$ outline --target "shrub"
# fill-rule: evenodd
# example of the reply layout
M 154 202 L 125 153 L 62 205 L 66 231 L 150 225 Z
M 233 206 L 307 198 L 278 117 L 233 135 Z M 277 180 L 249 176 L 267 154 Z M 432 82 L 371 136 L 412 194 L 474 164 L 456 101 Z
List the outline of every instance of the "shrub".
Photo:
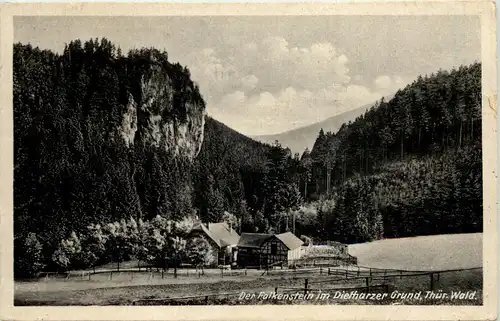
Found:
M 37 237 L 36 233 L 28 233 L 26 237 L 22 237 L 16 240 L 15 252 L 14 269 L 14 277 L 33 277 L 37 276 L 39 272 L 43 269 L 44 265 L 43 263 L 42 246 Z

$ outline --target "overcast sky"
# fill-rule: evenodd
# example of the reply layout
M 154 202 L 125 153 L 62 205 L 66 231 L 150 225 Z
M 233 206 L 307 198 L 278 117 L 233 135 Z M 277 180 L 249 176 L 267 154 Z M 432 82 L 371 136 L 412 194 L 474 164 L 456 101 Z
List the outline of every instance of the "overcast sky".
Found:
M 170 60 L 188 66 L 208 105 L 208 114 L 246 135 L 273 134 L 304 126 L 375 101 L 410 83 L 420 74 L 429 74 L 438 70 L 480 61 L 480 18 L 469 16 L 262 16 L 258 17 L 17 17 L 14 21 L 14 40 L 61 52 L 65 43 L 78 38 L 84 40 L 97 37 L 106 37 L 124 50 L 146 46 L 167 50 Z

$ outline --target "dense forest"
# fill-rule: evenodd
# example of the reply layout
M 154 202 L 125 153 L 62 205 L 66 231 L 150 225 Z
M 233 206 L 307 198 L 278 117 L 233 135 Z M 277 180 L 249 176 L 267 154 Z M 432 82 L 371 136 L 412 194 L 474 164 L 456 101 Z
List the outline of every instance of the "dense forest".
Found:
M 118 129 L 131 98 L 138 104 L 142 104 L 141 79 L 156 67 L 171 76 L 174 100 L 164 111 L 163 120 L 174 118 L 179 123 L 185 122 L 187 111 L 186 102 L 190 102 L 201 114 L 204 103 L 197 87 L 189 78 L 189 71 L 178 64 L 169 64 L 166 53 L 153 49 L 132 50 L 125 56 L 106 39 L 84 42 L 74 41 L 67 45 L 62 54 L 18 44 L 14 45 L 13 87 L 14 93 L 14 225 L 15 240 L 22 243 L 28 232 L 35 233 L 43 248 L 43 256 L 48 258 L 61 240 L 71 232 L 85 229 L 87 225 L 99 221 L 117 220 L 130 216 L 147 219 L 160 213 L 173 218 L 182 216 L 191 207 L 188 177 L 190 165 L 183 156 L 175 157 L 166 150 L 145 142 L 146 126 L 139 126 L 135 144 L 127 147 Z M 144 122 L 145 116 L 138 114 L 138 123 Z
M 380 100 L 364 114 L 353 121 L 343 125 L 337 133 L 320 131 L 312 151 L 305 151 L 301 157 L 301 196 L 314 203 L 308 206 L 314 209 L 303 213 L 313 213 L 318 223 L 316 230 L 325 229 L 317 237 L 347 242 L 356 242 L 391 237 L 482 231 L 482 171 L 481 124 L 481 65 L 476 63 L 467 67 L 463 66 L 450 72 L 441 70 L 432 75 L 420 77 L 405 88 L 398 91 L 390 101 Z M 330 202 L 316 201 L 327 198 Z
M 271 215 L 280 209 L 278 193 L 280 189 L 271 190 L 278 179 L 288 179 L 288 164 L 292 162 L 291 156 L 281 147 L 261 144 L 208 117 L 198 129 L 191 119 L 204 118 L 205 103 L 196 84 L 192 82 L 188 68 L 168 61 L 168 54 L 152 48 L 132 50 L 126 55 L 106 39 L 94 39 L 83 43 L 78 40 L 68 43 L 61 54 L 21 44 L 14 44 L 13 86 L 14 102 L 14 226 L 16 263 L 34 249 L 40 248 L 39 261 L 50 268 L 54 251 L 60 246 L 60 242 L 72 233 L 85 233 L 91 224 L 106 224 L 130 218 L 147 221 L 159 216 L 176 222 L 188 216 L 198 216 L 203 222 L 216 222 L 221 220 L 225 211 L 237 213 L 240 229 L 265 231 L 272 226 Z M 187 146 L 195 145 L 200 141 L 199 134 L 204 132 L 204 140 L 199 153 L 179 154 L 171 142 L 155 141 L 155 122 L 158 117 L 162 125 L 174 127 L 172 137 L 184 125 L 195 133 Z M 124 137 L 124 119 L 131 106 L 138 106 L 134 138 Z M 276 155 L 285 167 L 280 176 L 270 177 L 277 165 Z M 298 192 L 292 188 L 297 194 L 286 197 L 299 199 Z
M 404 160 L 407 155 L 433 155 L 446 152 L 451 149 L 456 150 L 481 141 L 481 65 L 476 63 L 468 67 L 463 66 L 450 72 L 441 70 L 430 76 L 420 77 L 405 88 L 398 91 L 390 101 L 380 100 L 364 114 L 353 121 L 343 125 L 337 133 L 321 131 L 310 154 L 315 164 L 313 174 L 315 184 L 310 186 L 307 193 L 328 193 L 325 174 L 331 174 L 330 184 L 339 184 L 354 173 L 369 174 L 378 166 L 394 160 Z M 302 158 L 307 157 L 309 153 L 305 152 Z
M 106 39 L 83 42 L 78 40 L 68 43 L 61 54 L 21 44 L 14 44 L 14 222 L 16 275 L 32 274 L 41 269 L 81 267 L 118 260 L 134 255 L 153 261 L 161 254 L 144 255 L 148 248 L 163 248 L 166 253 L 177 253 L 182 233 L 177 231 L 186 219 L 196 217 L 205 222 L 217 222 L 231 217 L 239 232 L 280 232 L 294 228 L 297 235 L 310 237 L 316 242 L 334 240 L 349 243 L 390 237 L 482 231 L 481 109 L 481 65 L 477 64 L 420 78 L 399 92 L 389 101 L 380 100 L 362 116 L 344 125 L 335 133 L 321 131 L 312 150 L 293 155 L 277 142 L 271 145 L 259 143 L 205 115 L 205 102 L 187 67 L 169 61 L 167 52 L 146 48 L 123 53 Z M 136 123 L 124 128 L 124 119 L 131 116 L 130 107 L 137 107 Z M 192 134 L 177 141 L 169 138 L 178 136 L 181 127 Z M 173 128 L 172 133 L 162 137 L 156 128 Z M 198 257 L 200 253 L 192 251 L 184 255 Z M 103 238 L 109 241 L 104 252 Z M 90 254 L 99 252 L 103 254 L 98 258 Z

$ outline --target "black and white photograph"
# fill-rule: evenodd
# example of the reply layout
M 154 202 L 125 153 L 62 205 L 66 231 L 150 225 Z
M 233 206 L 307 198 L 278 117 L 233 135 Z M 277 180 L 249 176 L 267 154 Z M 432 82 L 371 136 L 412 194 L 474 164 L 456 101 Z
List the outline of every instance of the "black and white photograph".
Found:
M 484 251 L 487 225 L 496 222 L 496 199 L 485 205 L 486 180 L 493 185 L 490 197 L 496 198 L 496 154 L 485 169 L 485 159 L 496 153 L 496 86 L 487 98 L 483 86 L 486 71 L 496 79 L 496 60 L 485 61 L 481 13 L 469 14 L 338 14 L 212 14 L 182 15 L 60 15 L 12 15 L 12 32 L 11 51 L 12 144 L 12 213 L 1 213 L 12 217 L 12 306 L 222 306 L 279 305 L 485 306 Z M 490 226 L 488 238 L 497 242 Z

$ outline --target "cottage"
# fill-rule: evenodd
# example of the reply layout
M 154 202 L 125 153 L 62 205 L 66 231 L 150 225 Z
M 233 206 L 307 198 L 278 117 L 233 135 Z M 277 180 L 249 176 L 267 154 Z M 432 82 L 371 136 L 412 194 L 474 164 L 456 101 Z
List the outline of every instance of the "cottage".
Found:
M 279 234 L 275 236 L 279 239 L 280 239 L 283 244 L 288 248 L 287 257 L 288 262 L 295 260 L 300 259 L 303 252 L 302 250 L 302 246 L 304 243 L 301 239 L 297 238 L 294 234 L 290 232 Z
M 289 260 L 292 260 L 300 257 L 301 251 L 302 241 L 293 234 L 289 232 L 275 235 L 272 234 L 252 233 L 242 233 L 237 246 L 238 251 L 237 258 L 237 264 L 241 267 L 257 267 L 262 268 L 274 265 L 287 265 Z
M 231 264 L 235 255 L 235 249 L 240 237 L 237 232 L 232 229 L 227 223 L 223 222 L 221 223 L 209 223 L 208 227 L 202 223 L 196 224 L 188 235 L 187 239 L 198 237 L 205 239 L 212 247 L 212 256 L 218 259 L 210 265 L 222 265 Z
M 265 241 L 273 237 L 273 234 L 253 233 L 242 233 L 240 237 L 239 241 L 237 245 L 237 265 L 240 267 L 261 267 L 263 263 L 261 255 L 261 247 Z

